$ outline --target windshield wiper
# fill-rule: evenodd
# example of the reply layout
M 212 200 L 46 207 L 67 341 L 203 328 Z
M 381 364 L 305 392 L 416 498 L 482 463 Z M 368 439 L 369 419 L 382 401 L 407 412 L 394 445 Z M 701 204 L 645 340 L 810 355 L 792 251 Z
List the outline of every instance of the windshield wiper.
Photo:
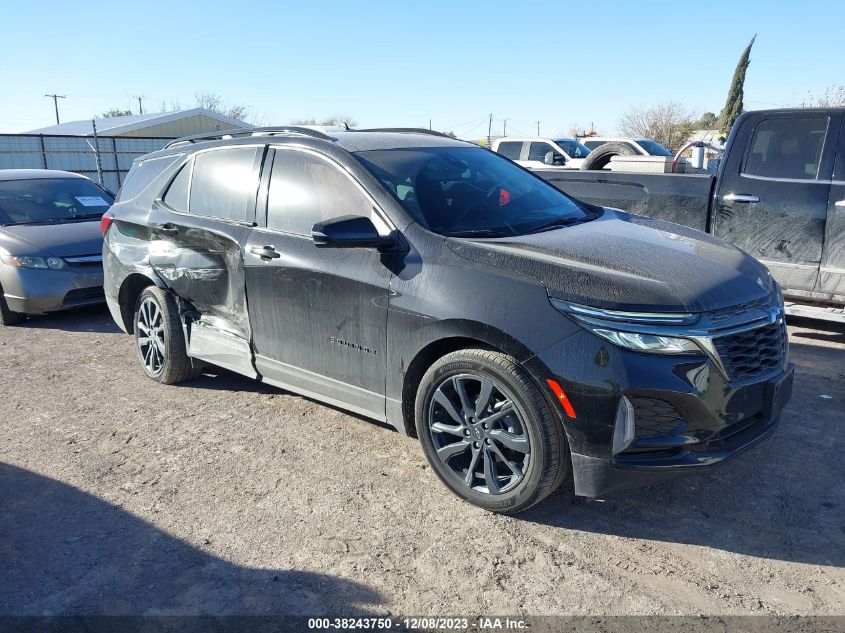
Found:
M 559 218 L 531 228 L 527 233 L 536 233 L 559 228 L 571 226 L 584 222 L 589 221 L 594 218 L 588 217 L 568 217 L 566 218 Z
M 449 237 L 513 237 L 512 233 L 507 232 L 500 230 L 483 228 L 485 229 L 477 229 L 452 232 L 445 234 Z

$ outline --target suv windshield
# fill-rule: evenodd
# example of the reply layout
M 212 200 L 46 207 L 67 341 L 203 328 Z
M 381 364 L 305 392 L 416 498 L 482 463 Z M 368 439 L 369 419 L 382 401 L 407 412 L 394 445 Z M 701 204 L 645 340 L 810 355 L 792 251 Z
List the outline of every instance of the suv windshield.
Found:
M 51 223 L 101 217 L 114 202 L 110 194 L 86 179 L 80 178 L 47 178 L 0 181 L 0 225 Z
M 570 158 L 585 158 L 591 151 L 591 149 L 577 141 L 569 139 L 564 139 L 560 140 L 556 140 L 555 143 L 568 154 Z
M 660 144 L 655 141 L 647 139 L 637 139 L 637 143 L 650 155 L 655 156 L 664 156 L 668 157 L 673 155 L 670 151 Z
M 470 147 L 424 147 L 362 151 L 353 154 L 389 190 L 416 221 L 431 231 L 448 236 L 478 236 L 501 237 L 520 235 L 594 218 L 593 214 L 555 188 L 506 159 L 485 149 Z

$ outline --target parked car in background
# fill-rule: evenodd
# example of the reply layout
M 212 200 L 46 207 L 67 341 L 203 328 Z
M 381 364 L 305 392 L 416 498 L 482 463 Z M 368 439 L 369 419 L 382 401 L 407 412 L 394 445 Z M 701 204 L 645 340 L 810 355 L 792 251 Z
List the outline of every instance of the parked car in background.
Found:
M 298 127 L 230 132 L 184 139 L 137 160 L 115 204 L 103 219 L 106 302 L 118 326 L 134 336 L 140 367 L 151 380 L 170 384 L 193 378 L 204 361 L 387 423 L 419 440 L 435 474 L 458 496 L 491 511 L 514 513 L 532 506 L 573 475 L 576 495 L 597 496 L 613 489 L 653 482 L 717 465 L 770 434 L 791 393 L 792 377 L 780 290 L 765 267 L 735 247 L 692 229 L 578 202 L 497 153 L 434 133 L 367 130 L 324 133 Z M 322 459 L 305 434 L 302 449 Z
M 19 322 L 28 314 L 41 314 L 64 309 L 103 302 L 102 242 L 99 222 L 114 200 L 109 192 L 83 176 L 64 171 L 27 169 L 23 170 L 0 170 L 0 324 L 9 325 Z
M 535 167 L 536 173 L 564 191 L 584 201 L 686 225 L 735 244 L 768 266 L 783 289 L 789 314 L 845 322 L 845 108 L 803 108 L 746 112 L 736 121 L 729 136 L 717 175 L 653 174 L 609 172 L 569 172 Z
M 503 137 L 493 141 L 492 150 L 526 167 L 548 167 L 571 169 L 579 169 L 590 150 L 575 139 L 567 138 L 516 137 Z
M 615 143 L 626 146 L 632 151 L 631 155 L 654 156 L 660 156 L 669 157 L 673 156 L 672 152 L 659 143 L 651 139 L 639 138 L 609 137 L 585 137 L 579 141 L 591 151 L 604 144 L 609 143 Z

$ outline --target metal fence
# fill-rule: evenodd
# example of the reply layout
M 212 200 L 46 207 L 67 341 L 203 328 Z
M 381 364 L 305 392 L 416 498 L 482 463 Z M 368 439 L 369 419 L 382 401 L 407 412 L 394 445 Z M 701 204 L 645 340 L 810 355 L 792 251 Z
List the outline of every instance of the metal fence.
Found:
M 131 166 L 134 159 L 142 155 L 161 149 L 173 139 L 162 138 L 98 136 L 96 140 L 93 136 L 71 136 L 24 134 L 0 134 L 0 169 L 12 169 L 27 168 L 64 170 L 82 174 L 97 182 L 101 176 L 103 186 L 114 192 L 118 190 Z

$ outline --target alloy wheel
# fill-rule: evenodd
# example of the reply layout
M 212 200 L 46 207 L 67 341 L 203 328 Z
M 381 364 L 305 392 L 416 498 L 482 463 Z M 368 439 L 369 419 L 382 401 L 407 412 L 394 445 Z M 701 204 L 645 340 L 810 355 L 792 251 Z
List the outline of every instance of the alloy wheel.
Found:
M 147 373 L 154 376 L 159 374 L 163 369 L 166 358 L 166 349 L 164 337 L 164 327 L 162 310 L 158 304 L 153 298 L 147 297 L 141 302 L 136 322 L 137 333 L 137 345 L 142 362 Z
M 462 374 L 448 377 L 439 384 L 432 397 L 428 413 L 428 427 L 437 457 L 469 488 L 479 492 L 495 495 L 509 492 L 524 478 L 529 466 L 531 451 L 529 438 L 522 415 L 506 390 L 488 378 L 473 374 Z

